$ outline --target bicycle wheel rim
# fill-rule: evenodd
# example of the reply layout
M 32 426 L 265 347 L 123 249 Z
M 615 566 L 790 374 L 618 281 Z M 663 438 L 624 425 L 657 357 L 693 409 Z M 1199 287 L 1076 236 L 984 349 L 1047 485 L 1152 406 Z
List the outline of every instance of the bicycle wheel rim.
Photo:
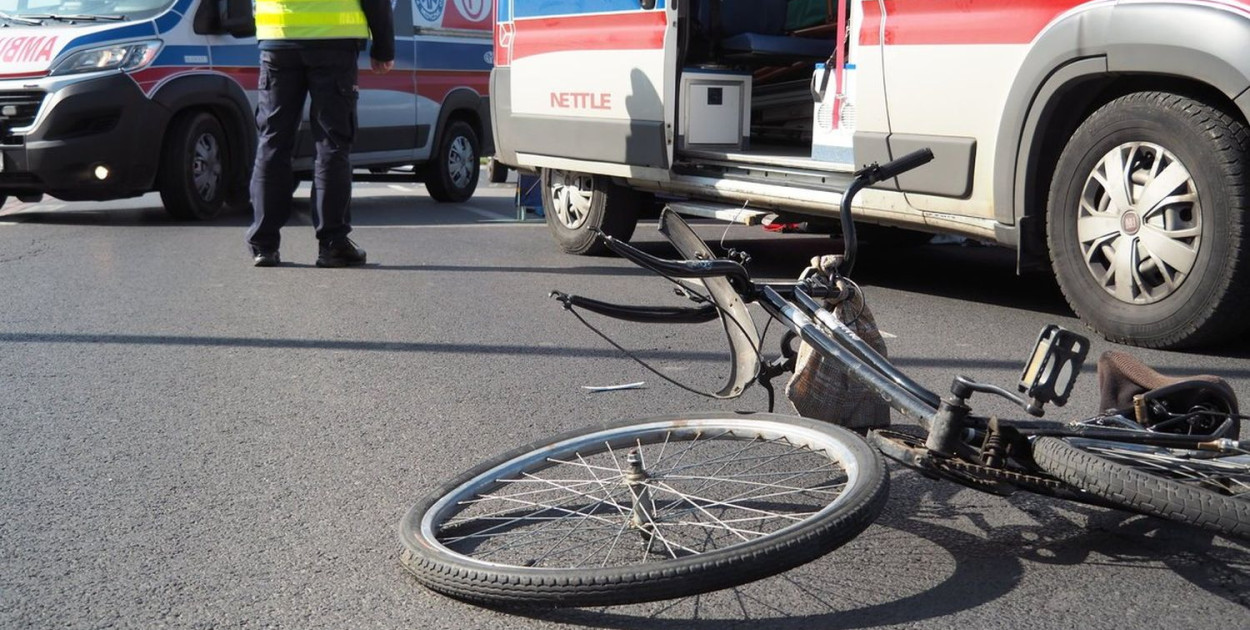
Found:
M 770 575 L 823 555 L 864 529 L 880 510 L 885 490 L 884 464 L 861 438 L 838 427 L 799 418 L 758 414 L 717 413 L 662 417 L 579 431 L 517 449 L 483 464 L 442 488 L 412 509 L 400 526 L 407 568 L 426 586 L 455 597 L 488 604 L 586 605 L 624 603 L 676 597 L 723 588 Z M 612 475 L 596 462 L 606 459 L 626 460 L 625 445 L 641 448 L 648 475 L 643 483 L 630 487 L 625 462 Z M 780 475 L 760 462 L 808 464 L 815 460 L 829 461 L 829 468 L 771 485 L 759 480 Z M 734 485 L 724 480 L 723 468 L 745 461 L 755 477 L 749 483 Z M 707 452 L 723 474 L 711 481 L 696 473 L 705 462 L 690 455 L 695 449 Z M 535 500 L 534 483 L 545 487 L 550 479 L 562 480 L 554 495 L 570 501 Z M 776 505 L 789 500 L 799 506 L 779 516 L 755 513 L 763 499 Z M 536 548 L 555 540 L 571 550 L 532 552 L 523 536 L 529 536 Z M 651 503 L 640 519 L 633 509 L 637 502 L 640 487 L 650 494 Z M 678 500 L 675 485 L 701 484 L 701 490 Z M 479 516 L 508 521 L 504 528 L 497 520 L 459 519 L 464 510 L 474 510 Z M 519 509 L 512 486 L 530 484 L 522 504 Z M 509 492 L 498 508 L 488 497 L 501 486 Z M 837 484 L 812 483 L 811 474 L 838 478 Z M 597 471 L 595 475 L 572 477 L 573 469 Z M 703 547 L 694 546 L 689 531 L 698 532 Z M 507 559 L 500 557 L 498 547 L 510 546 Z M 800 455 L 761 455 L 771 450 Z M 718 514 L 724 527 L 711 526 Z M 529 477 L 552 472 L 537 482 Z M 741 457 L 725 457 L 726 448 Z M 732 498 L 710 495 L 714 489 Z M 665 469 L 664 461 L 681 463 Z M 679 452 L 681 459 L 665 459 Z

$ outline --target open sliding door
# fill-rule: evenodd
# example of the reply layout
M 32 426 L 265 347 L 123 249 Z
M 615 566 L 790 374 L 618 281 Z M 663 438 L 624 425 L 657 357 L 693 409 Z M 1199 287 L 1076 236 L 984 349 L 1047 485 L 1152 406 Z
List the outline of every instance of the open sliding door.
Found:
M 521 166 L 558 168 L 590 173 L 666 179 L 673 155 L 673 130 L 677 55 L 677 0 L 500 0 L 496 36 L 496 69 L 492 84 L 492 99 L 496 99 L 495 122 L 499 146 Z

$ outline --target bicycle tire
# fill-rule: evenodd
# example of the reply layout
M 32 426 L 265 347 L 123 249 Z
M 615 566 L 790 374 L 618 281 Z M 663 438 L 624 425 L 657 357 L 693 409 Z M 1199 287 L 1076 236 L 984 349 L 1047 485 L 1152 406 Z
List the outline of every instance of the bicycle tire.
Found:
M 400 522 L 401 562 L 422 585 L 445 595 L 480 605 L 561 607 L 612 605 L 678 598 L 731 587 L 776 574 L 816 559 L 847 542 L 871 524 L 885 504 L 889 486 L 883 459 L 860 437 L 840 427 L 804 418 L 760 413 L 718 412 L 662 416 L 581 429 L 521 447 L 482 463 L 420 500 Z M 633 447 L 650 466 L 640 484 L 630 485 L 624 446 Z M 553 540 L 581 550 L 570 563 L 553 548 L 531 548 Z M 733 465 L 746 467 L 751 478 L 728 481 L 718 474 Z M 793 514 L 781 511 L 783 500 L 798 503 Z M 613 541 L 582 542 L 593 533 Z M 506 488 L 499 498 L 502 510 L 491 504 L 498 489 Z M 630 557 L 617 562 L 618 547 Z M 546 540 L 523 538 L 545 532 Z M 783 462 L 801 470 L 781 470 Z M 582 556 L 592 543 L 596 553 Z
M 1041 468 L 1052 475 L 1106 501 L 1125 509 L 1188 524 L 1221 534 L 1250 539 L 1250 455 L 1242 454 L 1225 457 L 1191 457 L 1188 451 L 1091 439 L 1041 437 L 1033 443 L 1033 457 Z

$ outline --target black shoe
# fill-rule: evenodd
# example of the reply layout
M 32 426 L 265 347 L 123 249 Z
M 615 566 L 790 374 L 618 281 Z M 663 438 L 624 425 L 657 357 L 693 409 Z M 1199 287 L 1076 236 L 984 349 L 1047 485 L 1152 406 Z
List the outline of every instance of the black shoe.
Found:
M 364 265 L 366 261 L 366 252 L 349 239 L 343 238 L 320 243 L 319 254 L 315 264 L 319 267 L 340 267 Z
M 253 256 L 254 266 L 259 267 L 274 267 L 280 265 L 280 258 L 278 250 L 267 250 L 253 249 Z

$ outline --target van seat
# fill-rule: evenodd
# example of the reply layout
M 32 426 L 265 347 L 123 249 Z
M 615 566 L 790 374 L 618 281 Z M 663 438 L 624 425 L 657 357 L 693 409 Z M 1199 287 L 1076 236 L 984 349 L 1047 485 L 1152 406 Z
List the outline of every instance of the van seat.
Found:
M 712 42 L 718 52 L 716 57 L 749 65 L 787 64 L 797 61 L 820 61 L 829 58 L 834 48 L 833 37 L 811 38 L 785 35 L 789 0 L 697 0 L 693 4 L 695 28 Z
M 833 54 L 835 43 L 830 39 L 821 39 L 752 33 L 741 33 L 720 41 L 723 54 L 732 59 L 744 58 L 761 62 L 814 60 L 821 61 L 828 59 Z

